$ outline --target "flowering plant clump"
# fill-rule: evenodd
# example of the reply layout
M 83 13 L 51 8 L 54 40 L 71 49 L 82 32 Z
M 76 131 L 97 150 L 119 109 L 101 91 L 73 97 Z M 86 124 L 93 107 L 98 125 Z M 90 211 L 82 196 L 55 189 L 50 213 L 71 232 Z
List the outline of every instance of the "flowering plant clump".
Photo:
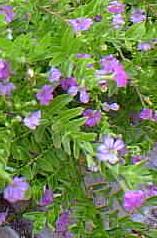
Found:
M 14 0 L 0 2 L 0 136 L 0 236 L 9 231 L 20 237 L 56 238 L 117 237 L 157 237 L 156 199 L 157 195 L 157 178 L 156 174 L 157 166 L 157 95 L 156 91 L 157 85 L 156 77 L 157 73 L 156 61 L 157 53 L 157 3 L 153 0 L 146 1 L 112 0 L 57 0 L 53 1 L 45 0 L 35 1 Z

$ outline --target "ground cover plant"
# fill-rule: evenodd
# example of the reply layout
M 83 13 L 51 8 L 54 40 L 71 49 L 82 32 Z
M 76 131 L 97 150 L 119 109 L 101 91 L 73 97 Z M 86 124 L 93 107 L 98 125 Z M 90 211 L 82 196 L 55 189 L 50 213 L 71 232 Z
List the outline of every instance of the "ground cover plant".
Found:
M 157 132 L 157 77 L 157 4 L 155 0 L 128 1 L 88 0 L 5 0 L 0 2 L 0 155 L 0 237 L 73 238 L 132 238 L 136 237 L 157 238 Z

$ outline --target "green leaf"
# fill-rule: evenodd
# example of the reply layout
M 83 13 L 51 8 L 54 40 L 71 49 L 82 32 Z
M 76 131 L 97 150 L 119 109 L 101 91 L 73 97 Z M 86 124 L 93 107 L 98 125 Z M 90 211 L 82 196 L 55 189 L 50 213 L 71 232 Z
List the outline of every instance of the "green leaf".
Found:
M 96 137 L 96 134 L 94 133 L 90 133 L 80 132 L 76 132 L 75 134 L 74 132 L 72 136 L 76 139 L 82 141 L 94 141 Z
M 53 165 L 54 161 L 54 158 L 53 151 L 50 151 L 48 152 L 41 157 L 43 158 L 39 158 L 38 161 L 37 165 L 39 169 L 40 173 L 42 171 L 48 172 L 51 172 L 51 174 L 54 170 L 54 163 Z
M 63 110 L 65 111 L 59 114 L 59 118 L 61 123 L 64 123 L 70 120 L 72 120 L 72 119 L 77 117 L 81 115 L 83 111 L 83 108 L 79 107 L 75 108 L 66 110 Z
M 142 184 L 147 183 L 152 181 L 152 176 L 149 170 L 142 164 L 140 163 L 138 163 L 134 165 L 121 166 L 119 167 L 120 169 L 119 173 L 124 177 L 128 185 L 131 189 L 137 188 L 138 184 Z
M 65 126 L 64 124 L 65 129 L 70 131 L 73 132 L 71 131 L 75 131 L 78 130 L 76 131 L 80 130 L 80 127 L 84 125 L 85 119 L 84 118 L 80 118 L 78 119 L 74 119 L 71 121 L 69 121 Z
M 145 206 L 157 206 L 157 196 L 154 196 L 149 198 L 145 201 Z
M 53 144 L 55 148 L 60 148 L 61 146 L 61 144 L 62 138 L 60 133 L 55 132 L 53 135 Z
M 67 94 L 64 94 L 60 95 L 53 99 L 53 101 L 49 107 L 49 112 L 50 116 L 54 115 L 55 114 L 61 113 L 64 107 L 70 103 L 72 101 L 73 97 L 72 97 Z
M 70 156 L 71 154 L 71 148 L 70 143 L 70 139 L 68 135 L 64 135 L 62 138 L 62 144 L 65 152 Z
M 81 146 L 83 149 L 85 151 L 92 155 L 93 155 L 94 151 L 93 149 L 93 145 L 89 142 L 84 141 L 84 143 L 83 141 Z
M 150 228 L 148 233 L 145 233 L 145 236 L 146 234 L 148 238 L 156 238 L 157 236 L 157 230 L 156 229 L 152 230 L 154 229 L 150 230 Z
M 78 159 L 80 155 L 80 146 L 78 142 L 76 141 L 78 140 L 74 140 L 73 143 L 73 150 L 74 158 Z
M 41 126 L 39 126 L 35 131 L 34 136 L 37 143 L 38 143 L 42 142 L 44 133 L 45 131 L 45 126 L 43 125 Z
M 52 124 L 52 128 L 55 132 L 59 131 L 57 132 L 63 132 L 61 131 L 67 128 L 68 128 L 70 132 L 72 128 L 72 131 L 75 127 L 76 129 L 76 130 L 81 126 L 79 125 L 83 125 L 84 120 L 82 120 L 82 118 L 72 120 L 74 119 L 72 118 L 76 118 L 79 117 L 82 113 L 83 109 L 79 107 L 77 108 L 76 108 L 65 110 L 57 116 L 55 121 L 53 125 Z
M 145 34 L 146 33 L 145 22 L 140 22 L 142 23 L 133 24 L 126 32 L 126 38 L 129 40 L 136 40 L 134 41 L 138 40 L 141 40 L 142 38 Z

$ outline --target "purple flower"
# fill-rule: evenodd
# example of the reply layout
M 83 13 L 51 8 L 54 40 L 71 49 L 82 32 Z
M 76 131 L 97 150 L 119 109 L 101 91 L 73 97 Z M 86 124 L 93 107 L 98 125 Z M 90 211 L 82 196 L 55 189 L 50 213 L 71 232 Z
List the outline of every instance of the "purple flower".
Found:
M 76 96 L 78 92 L 79 88 L 78 90 L 78 86 L 71 86 L 70 88 L 69 86 L 68 92 L 67 90 L 68 94 L 69 94 L 73 96 Z
M 113 79 L 116 81 L 117 87 L 126 87 L 128 82 L 128 75 L 125 70 L 123 66 L 122 65 L 118 65 L 117 67 L 116 65 L 114 77 Z
M 26 127 L 27 126 L 29 128 L 34 130 L 34 128 L 35 130 L 38 125 L 39 127 L 41 116 L 41 112 L 40 110 L 35 112 L 34 112 L 30 114 L 26 117 L 25 117 L 23 121 Z
M 0 81 L 2 81 L 7 80 L 10 76 L 10 68 L 8 62 L 2 59 L 0 59 Z
M 39 203 L 40 206 L 46 206 L 50 205 L 53 201 L 53 194 L 52 190 L 48 189 L 45 189 L 45 190 Z
M 125 147 L 124 142 L 120 139 L 115 139 L 109 135 L 107 135 L 103 137 L 103 142 L 99 147 L 98 145 L 97 152 L 97 158 L 102 161 L 107 161 L 112 164 L 114 164 L 119 161 L 118 155 L 119 157 L 119 152 Z
M 132 163 L 134 164 L 138 163 L 143 160 L 143 157 L 139 155 L 135 155 L 137 156 L 133 156 L 131 159 Z
M 39 101 L 41 105 L 49 105 L 50 102 L 53 98 L 53 87 L 50 85 L 44 85 L 36 95 L 36 97 Z
M 13 90 L 15 90 L 16 87 L 15 86 L 13 83 L 9 82 L 4 83 L 0 82 L 0 95 L 5 96 L 10 96 Z
M 68 77 L 68 78 L 61 80 L 61 86 L 64 91 L 67 91 L 70 87 L 77 86 L 78 86 L 77 83 L 76 79 L 72 77 Z
M 123 16 L 120 14 L 118 14 L 114 16 L 112 20 L 112 24 L 115 29 L 118 29 L 124 25 L 125 23 Z
M 9 23 L 14 20 L 15 14 L 13 10 L 13 7 L 11 6 L 0 6 L 0 14 L 3 14 L 5 17 L 6 22 Z
M 100 207 L 106 206 L 107 202 L 105 197 L 104 194 L 95 193 L 95 195 L 93 201 L 94 199 L 94 203 L 97 208 L 102 208 Z
M 146 167 L 150 168 L 151 169 L 156 170 L 157 168 L 157 143 L 155 143 L 153 147 L 149 152 L 146 157 L 147 163 L 146 162 Z
M 149 228 L 149 229 L 153 229 L 156 230 L 157 228 L 157 218 L 156 220 L 157 212 L 157 206 L 146 206 L 141 209 L 143 211 L 140 213 L 132 214 L 132 216 L 131 216 L 133 221 L 142 223 L 146 224 Z
M 4 212 L 1 212 L 0 215 L 0 227 L 6 220 L 6 218 L 8 214 L 8 211 Z
M 67 211 L 62 213 L 61 213 L 56 222 L 56 232 L 62 232 L 60 233 L 65 232 L 68 230 L 68 227 L 70 223 L 70 215 L 69 211 Z
M 97 77 L 95 78 L 102 79 L 104 82 L 103 78 L 105 77 L 106 78 L 105 74 L 106 76 L 106 70 L 102 69 L 99 70 L 96 70 L 95 76 Z M 105 80 L 105 82 L 106 82 L 106 81 Z
M 81 17 L 83 18 L 78 18 L 69 20 L 69 22 L 72 26 L 74 31 L 77 32 L 84 31 L 88 30 L 93 23 L 92 19 L 90 18 L 85 18 Z
M 146 15 L 144 11 L 140 9 L 134 9 L 131 14 L 131 18 L 130 16 L 131 22 L 136 23 L 138 23 L 144 21 L 146 19 Z
M 84 103 L 85 104 L 89 102 L 89 95 L 85 88 L 81 88 L 80 91 L 80 102 Z
M 76 54 L 76 57 L 79 58 L 85 58 L 83 59 L 91 58 L 91 55 L 89 54 L 83 53 L 80 53 Z
M 154 197 L 152 196 L 157 196 L 157 186 L 155 185 L 149 185 L 144 189 L 145 197 L 147 198 Z
M 148 108 L 143 108 L 141 112 L 139 114 L 139 118 L 143 120 L 152 120 L 153 116 L 153 110 Z
M 103 79 L 103 75 L 109 74 L 113 74 L 113 80 L 116 81 L 117 85 L 117 87 L 125 87 L 127 85 L 128 81 L 128 75 L 125 70 L 122 64 L 112 55 L 108 55 L 108 56 L 103 57 L 100 62 L 102 69 L 101 70 L 97 70 L 96 74 L 100 77 L 100 75 Z
M 156 121 L 157 123 L 157 111 L 153 111 L 153 116 L 152 121 Z
M 145 219 L 144 215 L 137 213 L 135 213 L 131 215 L 131 219 L 135 222 L 137 222 L 144 223 Z
M 93 172 L 98 172 L 99 170 L 99 169 L 95 162 L 91 161 L 93 162 L 90 162 L 87 166 L 87 170 Z
M 35 238 L 61 238 L 56 235 L 58 234 L 56 234 L 49 228 L 45 227 L 38 235 L 35 235 Z
M 107 9 L 109 12 L 117 14 L 120 13 L 124 12 L 125 8 L 125 5 L 120 2 L 116 1 L 111 2 L 108 6 Z
M 102 106 L 103 106 L 103 110 L 109 112 L 107 111 L 113 110 L 114 111 L 118 111 L 120 107 L 119 104 L 115 103 L 108 104 L 107 102 L 104 102 Z
M 107 81 L 105 80 L 100 80 L 98 83 L 100 87 L 103 92 L 106 92 L 108 88 Z
M 111 111 L 110 110 L 110 104 L 109 104 L 106 102 L 104 102 L 102 106 L 103 106 L 103 110 L 107 112 Z
M 22 178 L 16 177 L 12 180 L 12 181 L 4 190 L 4 199 L 5 199 L 11 203 L 14 203 L 18 201 L 25 200 L 25 194 L 29 187 L 29 185 L 26 181 L 26 179 L 21 177 Z
M 100 174 L 97 175 L 97 177 L 93 175 L 95 174 L 90 172 L 89 172 L 85 174 L 87 175 L 84 176 L 84 180 L 86 187 L 92 187 L 97 184 L 105 184 L 105 181 L 103 177 L 102 178 Z
M 96 110 L 88 109 L 84 111 L 83 114 L 83 115 L 86 119 L 85 125 L 89 127 L 92 127 L 96 125 L 100 122 L 101 118 L 101 112 Z
M 102 20 L 102 16 L 100 15 L 96 15 L 94 18 L 95 23 L 96 22 L 100 22 Z
M 145 108 L 143 109 L 142 110 L 139 114 L 139 118 L 143 120 L 148 120 L 156 122 L 157 120 L 157 111 L 152 110 L 152 109 Z
M 141 51 L 148 51 L 152 48 L 152 44 L 148 42 L 141 42 L 143 43 L 138 43 L 137 49 Z
M 120 107 L 119 104 L 115 103 L 111 103 L 110 105 L 110 109 L 114 111 L 118 111 Z
M 54 82 L 58 82 L 59 81 L 61 76 L 61 71 L 60 73 L 59 69 L 52 67 L 49 72 L 49 75 L 48 80 L 52 83 Z
M 128 154 L 128 149 L 125 147 L 119 151 L 120 158 L 121 157 L 125 155 Z
M 66 233 L 65 231 L 64 238 L 73 238 L 74 236 L 71 232 L 67 231 Z
M 123 207 L 124 207 L 126 211 L 131 212 L 132 212 L 136 209 L 142 206 L 145 200 L 145 195 L 143 191 L 141 190 L 132 190 L 125 192 L 123 202 Z
M 112 74 L 115 70 L 115 68 L 119 65 L 119 61 L 114 57 L 112 56 L 114 55 L 108 55 L 104 57 L 100 60 L 101 67 L 102 65 L 102 70 L 105 70 L 101 73 L 106 74 Z
M 90 63 L 88 65 L 87 63 L 87 68 L 93 68 L 94 66 L 94 64 Z

